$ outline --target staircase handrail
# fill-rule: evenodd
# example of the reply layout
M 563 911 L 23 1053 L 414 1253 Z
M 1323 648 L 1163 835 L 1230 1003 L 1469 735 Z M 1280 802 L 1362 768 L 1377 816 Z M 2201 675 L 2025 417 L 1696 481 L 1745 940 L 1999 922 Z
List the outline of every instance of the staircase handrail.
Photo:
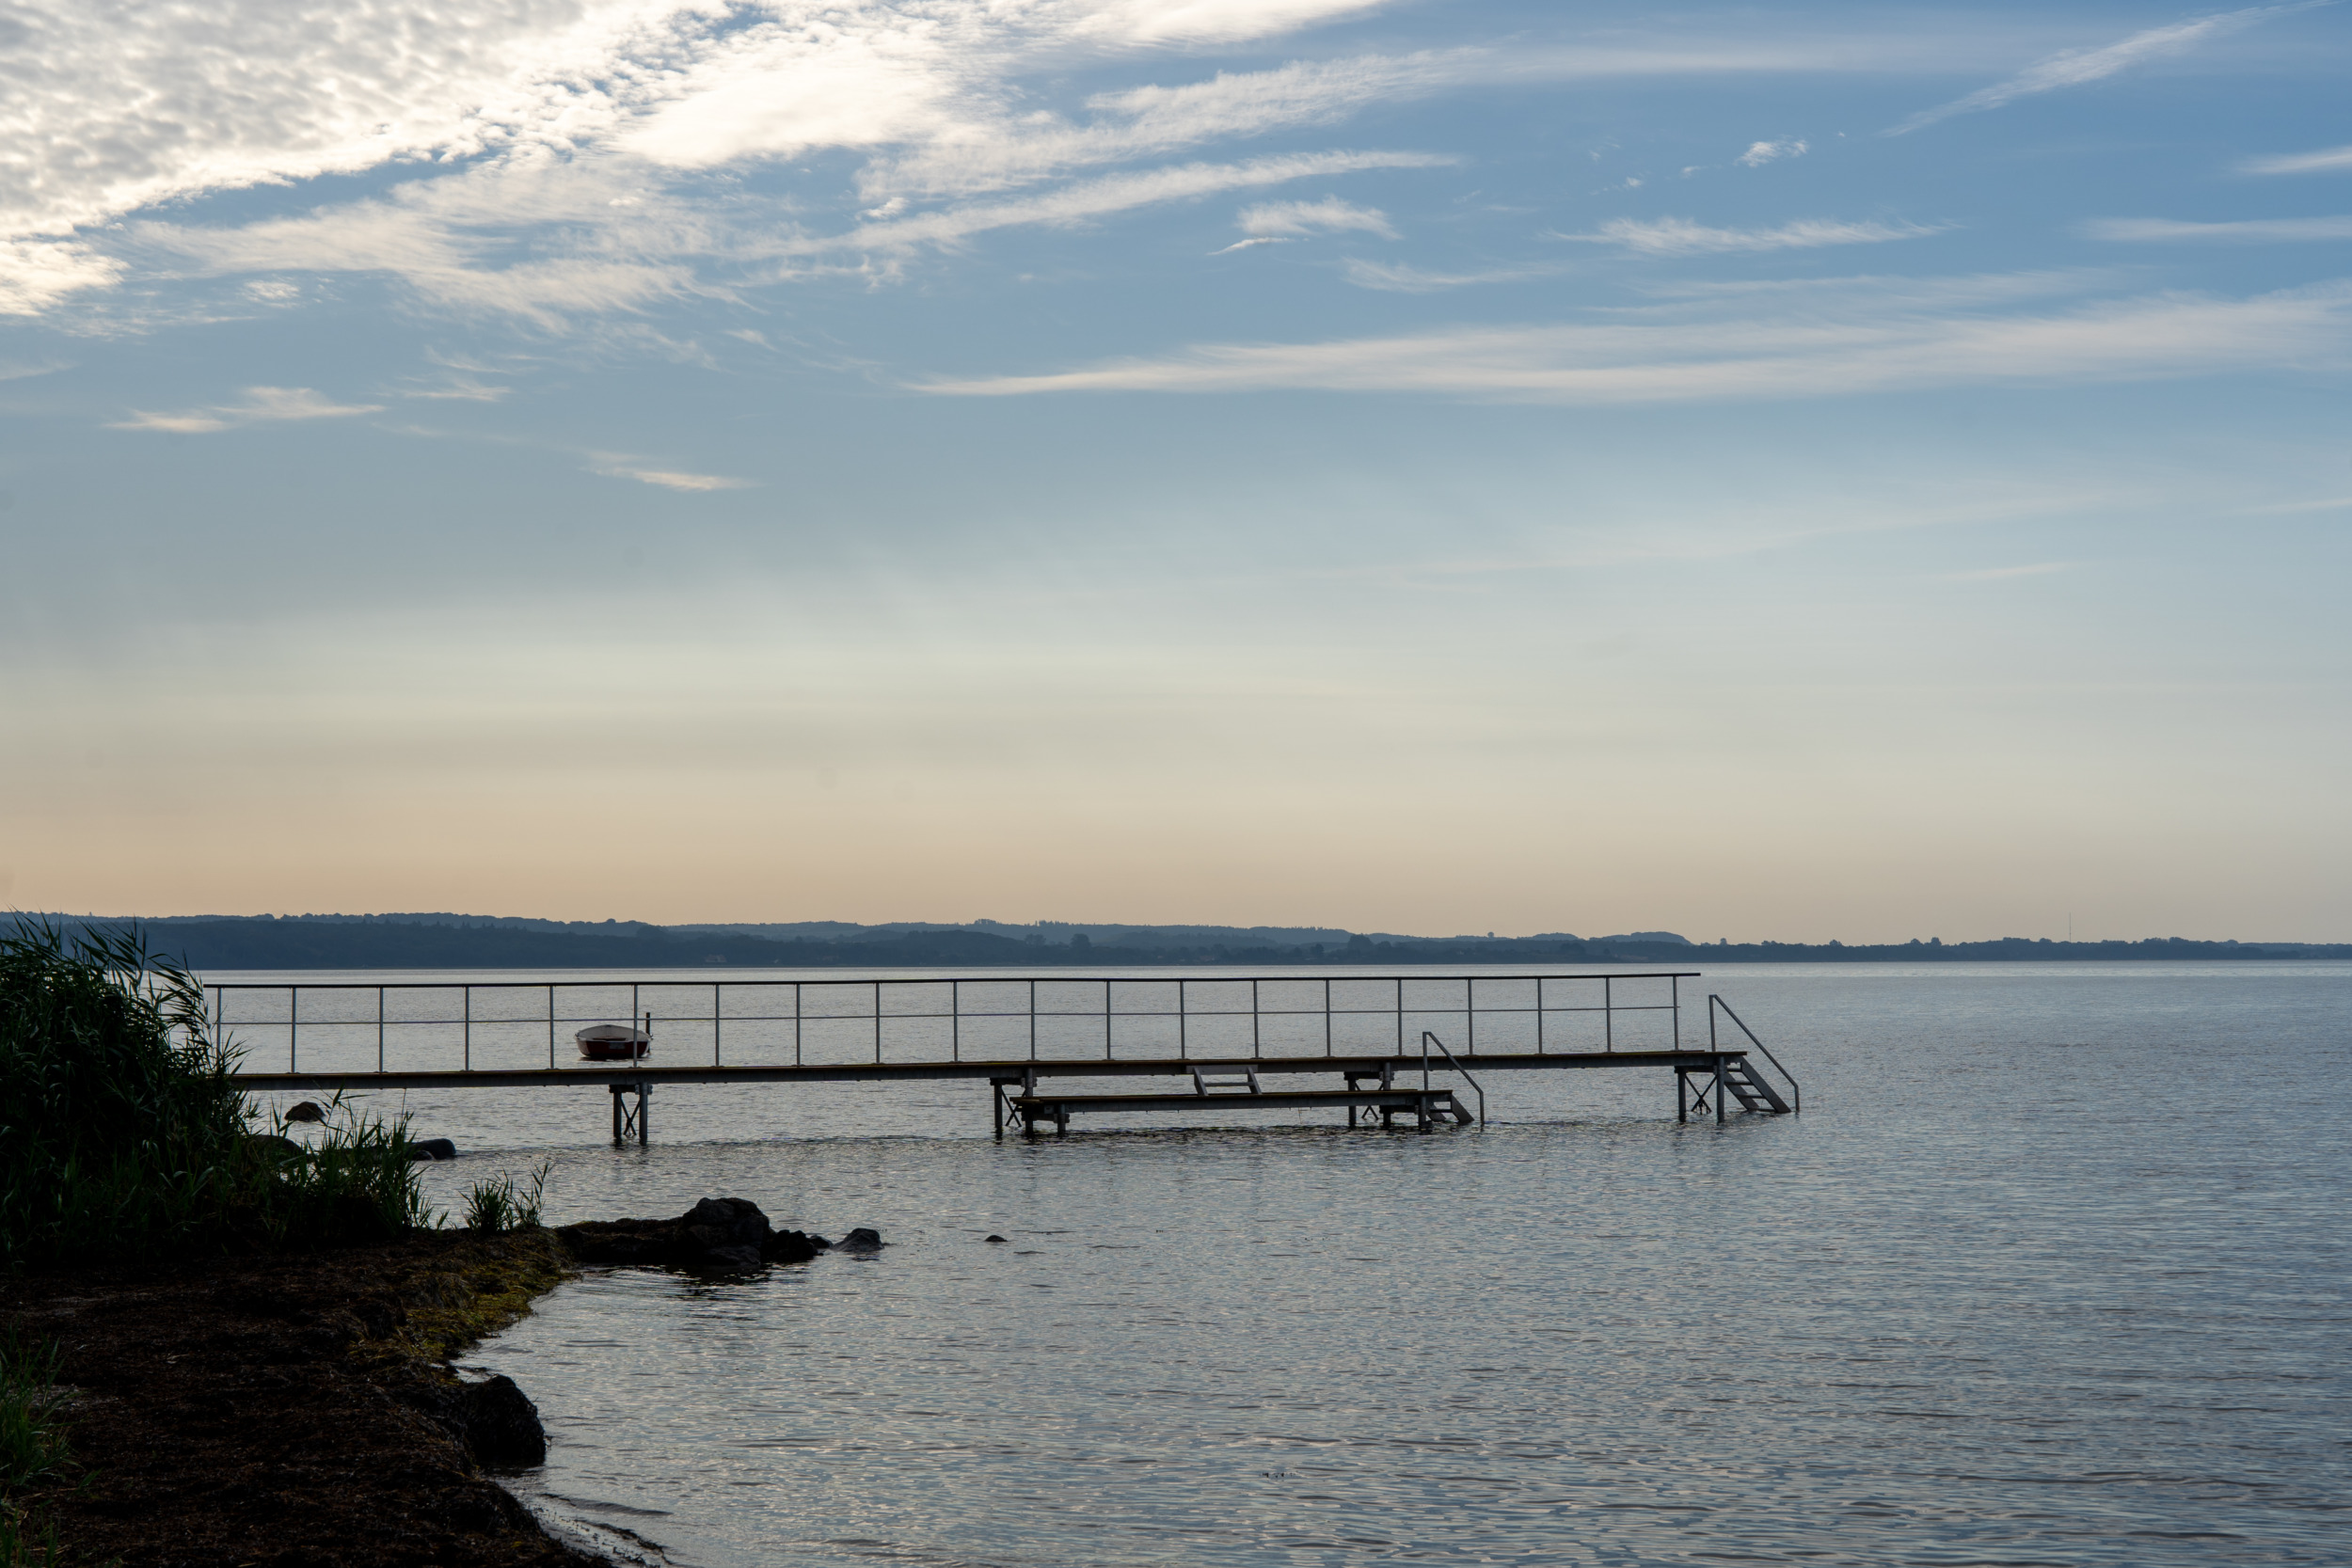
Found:
M 1483 1088 L 1459 1062 L 1443 1041 L 1426 1029 L 1422 1034 L 1422 1055 L 1425 1090 L 1428 1085 L 1428 1046 L 1434 1042 L 1457 1073 L 1468 1083 L 1477 1096 L 1479 1110 L 1479 1122 L 1482 1127 L 1486 1125 L 1486 1102 Z
M 1788 1083 L 1791 1091 L 1792 1110 L 1802 1113 L 1802 1091 L 1797 1080 L 1744 1022 L 1731 1006 L 1718 995 L 1709 993 L 1710 1009 L 1719 1006 L 1734 1022 Z

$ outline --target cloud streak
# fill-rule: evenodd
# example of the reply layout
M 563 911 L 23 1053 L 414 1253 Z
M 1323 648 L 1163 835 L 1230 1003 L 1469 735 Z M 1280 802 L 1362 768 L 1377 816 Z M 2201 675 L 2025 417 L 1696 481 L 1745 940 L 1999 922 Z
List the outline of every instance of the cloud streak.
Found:
M 1559 264 L 1530 264 L 1450 273 L 1432 271 L 1403 264 L 1379 263 L 1351 257 L 1343 264 L 1343 277 L 1354 286 L 1380 292 L 1409 293 L 1434 293 L 1469 286 L 1526 281 L 1557 277 L 1568 269 Z
M 258 386 L 246 388 L 245 403 L 212 406 L 174 414 L 132 410 L 130 419 L 110 423 L 109 428 L 183 434 L 209 434 L 257 423 L 348 418 L 382 411 L 382 404 L 336 404 L 310 388 Z
M 1385 214 L 1377 210 L 1356 206 L 1332 196 L 1318 202 L 1299 201 L 1259 203 L 1242 211 L 1236 222 L 1244 233 L 1254 237 L 1302 237 L 1317 233 L 1365 232 L 1387 238 L 1398 237 Z
M 753 481 L 686 471 L 635 467 L 619 464 L 606 464 L 591 470 L 603 477 L 620 478 L 682 493 L 702 494 L 753 487 Z
M 1958 116 L 1994 109 L 2026 97 L 2106 79 L 2150 61 L 2187 53 L 2209 41 L 2279 17 L 2310 9 L 2329 0 L 2310 0 L 2306 3 L 2249 8 L 2145 30 L 2106 46 L 2065 51 L 2043 58 L 2012 76 L 1942 105 L 1914 115 L 1886 133 L 1891 135 L 1904 135 Z
M 1820 299 L 1809 312 L 1736 316 L 1711 309 L 1659 309 L 1629 321 L 1456 329 L 1324 342 L 1200 345 L 1178 354 L 1043 374 L 933 381 L 918 388 L 940 395 L 990 396 L 1141 391 L 1200 393 L 1279 390 L 1384 392 L 1485 401 L 1607 404 L 1834 396 L 1970 385 L 2134 381 L 2248 371 L 2342 369 L 2352 362 L 2352 283 L 2341 282 L 2238 299 L 2166 293 L 2038 311 L 1936 313 L 1857 291 L 1840 307 Z
M 2296 154 L 2273 155 L 2249 160 L 2238 166 L 2241 172 L 2268 176 L 2326 172 L 2352 172 L 2352 145 Z
M 1615 245 L 1637 254 L 1659 256 L 1770 251 L 1884 242 L 1926 236 L 1940 232 L 1941 229 L 1912 224 L 1802 220 L 1770 228 L 1735 230 L 1704 226 L 1683 218 L 1646 220 L 1623 218 L 1604 223 L 1593 233 L 1554 235 L 1558 239 Z
M 2204 222 L 2160 219 L 2090 219 L 2080 226 L 2080 232 L 2090 239 L 2130 243 L 2204 242 L 2264 244 L 2352 239 L 2352 215 Z

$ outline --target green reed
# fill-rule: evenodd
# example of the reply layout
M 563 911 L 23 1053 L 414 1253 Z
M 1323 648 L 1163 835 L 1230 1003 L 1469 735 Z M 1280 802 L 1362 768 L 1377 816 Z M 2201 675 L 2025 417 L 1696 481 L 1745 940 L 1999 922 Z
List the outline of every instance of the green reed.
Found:
M 553 1163 L 544 1160 L 532 1169 L 527 1184 L 518 1185 L 512 1173 L 501 1173 L 498 1178 L 475 1181 L 469 1190 L 466 1205 L 467 1227 L 486 1234 L 534 1228 L 541 1224 L 546 1183 Z
M 0 1265 L 245 1245 L 312 1245 L 384 1237 L 427 1222 L 404 1122 L 361 1115 L 337 1099 L 338 1116 L 310 1148 L 255 1129 L 256 1117 L 230 1078 L 236 1051 L 214 1035 L 200 982 L 185 969 L 150 954 L 135 930 L 63 931 L 23 920 L 0 938 Z

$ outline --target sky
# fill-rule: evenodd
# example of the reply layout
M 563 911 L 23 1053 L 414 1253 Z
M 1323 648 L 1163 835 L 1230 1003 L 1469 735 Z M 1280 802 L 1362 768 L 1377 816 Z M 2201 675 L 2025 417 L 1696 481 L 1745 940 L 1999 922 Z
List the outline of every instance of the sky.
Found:
M 637 920 L 1071 920 L 1309 924 L 1430 933 L 1672 929 L 1702 941 L 2065 936 L 2350 940 L 2352 181 L 2352 4 L 1669 5 L 1518 0 L 8 0 L 0 34 L 0 907 L 124 914 L 417 910 Z

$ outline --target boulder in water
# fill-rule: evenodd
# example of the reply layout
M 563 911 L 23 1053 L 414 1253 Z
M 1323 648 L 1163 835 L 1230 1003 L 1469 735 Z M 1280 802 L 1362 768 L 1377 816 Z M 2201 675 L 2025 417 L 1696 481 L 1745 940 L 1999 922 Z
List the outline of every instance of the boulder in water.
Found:
M 457 1149 L 453 1141 L 445 1137 L 413 1141 L 410 1146 L 410 1160 L 418 1162 L 434 1162 L 453 1160 L 457 1157 Z
M 878 1232 L 868 1227 L 858 1227 L 853 1229 L 834 1246 L 836 1251 L 867 1252 L 880 1250 L 884 1244 Z
M 707 1197 L 675 1219 L 637 1219 L 583 1223 L 562 1227 L 557 1234 L 576 1259 L 587 1263 L 743 1271 L 770 1263 L 798 1263 L 815 1257 L 822 1243 L 799 1231 L 775 1231 L 760 1208 L 745 1199 Z

